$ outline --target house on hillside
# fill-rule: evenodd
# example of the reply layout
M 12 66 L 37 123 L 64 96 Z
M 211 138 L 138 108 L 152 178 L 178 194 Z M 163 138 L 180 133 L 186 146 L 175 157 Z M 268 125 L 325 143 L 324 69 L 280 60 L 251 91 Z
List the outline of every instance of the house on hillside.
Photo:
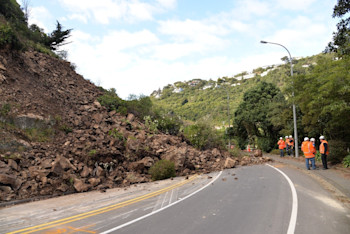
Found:
M 249 79 L 255 77 L 256 74 L 254 73 L 250 73 L 241 77 L 243 78 L 241 79 Z
M 189 81 L 188 85 L 193 87 L 197 86 L 200 82 L 200 80 L 191 80 L 193 81 Z
M 204 90 L 210 88 L 214 87 L 213 86 L 213 84 L 209 84 L 205 85 L 202 89 Z
M 173 93 L 179 93 L 183 92 L 183 88 L 175 88 L 173 91 Z

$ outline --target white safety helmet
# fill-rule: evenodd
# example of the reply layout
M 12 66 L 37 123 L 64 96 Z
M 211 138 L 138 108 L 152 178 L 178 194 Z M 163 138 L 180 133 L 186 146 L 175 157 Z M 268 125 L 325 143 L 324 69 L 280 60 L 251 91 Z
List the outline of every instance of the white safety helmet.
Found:
M 284 138 L 280 137 L 280 141 L 281 140 Z
M 285 136 L 285 138 L 288 138 L 288 136 Z
M 310 141 L 315 142 L 315 138 L 311 138 Z
M 305 136 L 304 141 L 309 141 L 309 139 L 310 138 L 306 137 Z
M 289 138 L 292 138 L 292 135 L 290 135 Z
M 322 140 L 326 138 L 324 136 L 320 136 L 319 139 Z

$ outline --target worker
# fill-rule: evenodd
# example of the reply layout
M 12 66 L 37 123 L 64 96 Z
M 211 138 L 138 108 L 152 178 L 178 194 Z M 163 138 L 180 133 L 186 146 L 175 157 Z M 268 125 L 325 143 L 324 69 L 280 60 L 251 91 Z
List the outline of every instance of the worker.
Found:
M 315 155 L 316 149 L 313 145 L 313 143 L 308 139 L 310 138 L 306 137 L 304 138 L 304 142 L 302 142 L 301 150 L 303 151 L 305 158 L 305 162 L 307 170 L 310 170 L 309 162 L 311 161 L 313 171 L 314 170 L 316 169 L 315 162 Z
M 279 145 L 280 153 L 280 157 L 284 157 L 284 149 L 286 148 L 286 144 L 282 137 L 280 137 L 280 139 L 277 144 Z
M 289 144 L 288 142 L 289 146 L 289 156 L 292 155 L 293 157 L 294 152 L 293 154 L 294 144 L 294 140 L 291 134 L 289 137 Z
M 289 154 L 289 136 L 285 136 L 286 150 L 286 154 L 290 155 Z
M 327 141 L 326 141 L 324 136 L 320 136 L 320 138 L 319 138 L 321 142 L 319 148 L 319 153 L 320 151 L 323 166 L 323 170 L 324 170 L 328 169 L 327 162 L 327 157 L 329 153 L 329 146 Z
M 311 143 L 312 141 L 313 146 L 316 147 L 315 144 L 315 138 L 311 138 L 310 141 Z

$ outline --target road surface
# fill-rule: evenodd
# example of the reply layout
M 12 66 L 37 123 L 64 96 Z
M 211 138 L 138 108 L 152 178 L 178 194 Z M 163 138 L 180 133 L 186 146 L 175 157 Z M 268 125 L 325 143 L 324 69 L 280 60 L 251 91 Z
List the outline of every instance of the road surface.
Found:
M 165 233 L 169 234 L 190 233 L 210 234 L 215 233 L 272 233 L 318 233 L 350 233 L 350 212 L 348 208 L 336 199 L 316 181 L 302 171 L 291 168 L 284 165 L 276 163 L 272 166 L 268 165 L 261 165 L 242 167 L 204 175 L 193 176 L 188 179 L 178 178 L 165 186 L 153 191 L 139 193 L 135 192 L 132 197 L 126 196 L 122 197 L 116 194 L 107 198 L 94 199 L 93 195 L 64 208 L 57 208 L 51 203 L 51 214 L 39 208 L 28 211 L 28 216 L 24 215 L 27 205 L 20 205 L 0 210 L 0 233 L 114 233 Z M 16 212 L 22 214 L 16 217 Z

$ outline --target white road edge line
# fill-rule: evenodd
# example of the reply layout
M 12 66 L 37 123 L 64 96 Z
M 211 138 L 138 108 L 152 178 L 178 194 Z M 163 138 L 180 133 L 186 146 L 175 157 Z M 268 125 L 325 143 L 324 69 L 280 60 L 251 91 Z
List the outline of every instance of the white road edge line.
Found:
M 294 185 L 290 178 L 283 172 L 279 169 L 269 164 L 266 164 L 279 172 L 285 177 L 289 184 L 292 192 L 292 211 L 288 229 L 287 234 L 294 234 L 296 225 L 297 218 L 298 202 L 297 193 Z
M 222 172 L 221 170 L 220 172 L 216 177 L 203 187 L 197 190 L 181 199 L 176 201 L 175 202 L 161 208 L 152 212 L 138 218 L 130 221 L 121 225 L 106 231 L 99 233 L 102 234 L 106 234 L 120 229 L 136 222 L 146 218 L 157 213 L 170 207 L 194 195 L 207 187 L 217 180 L 220 176 L 221 176 Z

